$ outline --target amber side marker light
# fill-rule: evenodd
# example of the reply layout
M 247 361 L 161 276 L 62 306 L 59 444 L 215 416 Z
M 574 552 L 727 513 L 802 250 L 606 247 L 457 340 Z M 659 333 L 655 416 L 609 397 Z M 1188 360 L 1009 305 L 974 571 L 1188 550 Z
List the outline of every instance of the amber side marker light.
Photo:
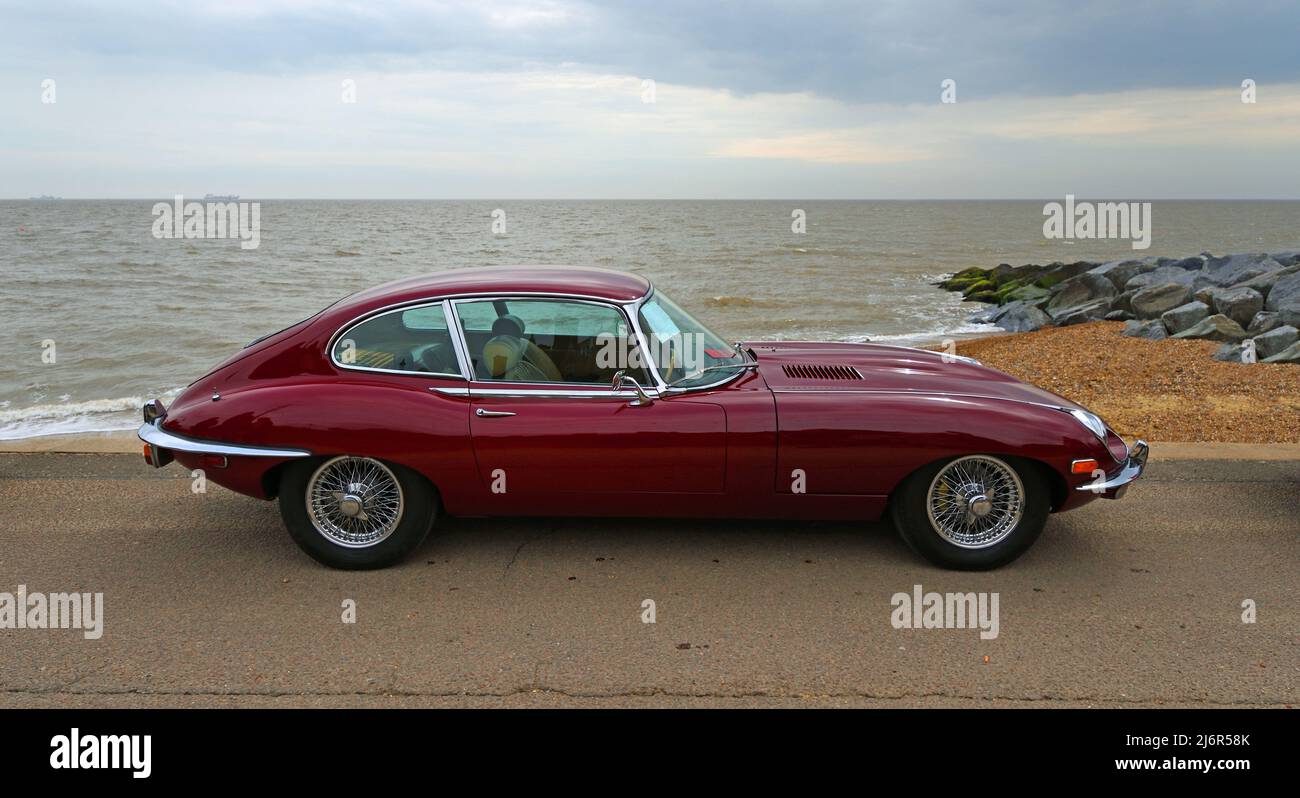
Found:
M 143 453 L 146 463 L 156 468 L 160 468 L 171 463 L 174 457 L 170 450 L 155 447 L 148 443 L 143 444 Z
M 1098 462 L 1094 459 L 1087 459 L 1083 460 L 1074 460 L 1070 469 L 1073 474 L 1092 474 L 1098 467 Z

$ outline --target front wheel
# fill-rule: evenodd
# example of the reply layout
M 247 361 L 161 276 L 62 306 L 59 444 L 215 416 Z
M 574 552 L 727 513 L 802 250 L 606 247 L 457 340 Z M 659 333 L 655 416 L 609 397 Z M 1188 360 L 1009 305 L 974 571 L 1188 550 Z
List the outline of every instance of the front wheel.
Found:
M 296 462 L 286 472 L 278 494 L 281 514 L 292 538 L 309 556 L 330 567 L 351 570 L 381 568 L 401 561 L 424 540 L 435 518 L 437 502 L 433 490 L 418 474 L 401 466 L 366 457 L 340 456 Z
M 966 455 L 924 467 L 908 477 L 891 501 L 893 519 L 902 538 L 912 549 L 939 566 L 960 570 L 982 570 L 995 568 L 1014 560 L 1030 547 L 1044 528 L 1050 509 L 1047 483 L 1032 463 L 1006 460 L 989 455 Z

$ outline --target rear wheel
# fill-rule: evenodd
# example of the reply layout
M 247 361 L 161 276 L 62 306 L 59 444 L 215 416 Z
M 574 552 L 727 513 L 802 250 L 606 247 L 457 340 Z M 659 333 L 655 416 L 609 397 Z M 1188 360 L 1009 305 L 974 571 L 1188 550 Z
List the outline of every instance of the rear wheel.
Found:
M 430 486 L 416 473 L 401 466 L 366 457 L 340 456 L 295 463 L 286 470 L 279 494 L 280 511 L 292 538 L 309 556 L 330 567 L 353 570 L 384 567 L 401 561 L 424 540 L 436 516 L 436 499 Z
M 903 539 L 911 548 L 937 565 L 958 570 L 980 570 L 998 567 L 1019 557 L 1039 537 L 1050 511 L 1048 485 L 1032 463 L 986 455 L 968 455 L 937 463 L 918 470 L 901 485 L 891 502 L 892 517 Z

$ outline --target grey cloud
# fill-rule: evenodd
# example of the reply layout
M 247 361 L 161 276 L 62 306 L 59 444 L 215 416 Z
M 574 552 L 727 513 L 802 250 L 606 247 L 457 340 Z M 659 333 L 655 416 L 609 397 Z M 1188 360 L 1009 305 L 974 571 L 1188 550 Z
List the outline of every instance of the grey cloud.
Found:
M 7 72 L 34 67 L 53 69 L 71 59 L 121 71 L 213 68 L 254 73 L 424 67 L 479 71 L 574 63 L 582 67 L 740 93 L 805 91 L 852 102 L 933 102 L 943 78 L 956 78 L 961 99 L 1013 95 L 1057 95 L 1145 88 L 1236 86 L 1247 76 L 1263 84 L 1300 78 L 1294 35 L 1300 28 L 1300 5 L 1283 2 L 1080 2 L 1048 1 L 961 3 L 953 1 L 819 2 L 557 2 L 549 3 L 330 4 L 280 7 L 257 13 L 192 13 L 193 5 L 72 3 L 7 9 L 0 59 Z M 538 24 L 496 24 L 492 15 L 534 9 L 558 17 Z

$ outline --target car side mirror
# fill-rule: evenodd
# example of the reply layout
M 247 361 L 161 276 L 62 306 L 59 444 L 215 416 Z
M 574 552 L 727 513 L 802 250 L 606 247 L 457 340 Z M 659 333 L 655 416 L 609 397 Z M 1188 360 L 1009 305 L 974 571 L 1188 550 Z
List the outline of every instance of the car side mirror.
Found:
M 628 404 L 635 407 L 647 406 L 653 403 L 653 399 L 647 394 L 639 383 L 633 377 L 627 376 L 625 370 L 620 370 L 615 373 L 611 383 L 611 391 L 617 393 L 622 390 L 625 384 L 629 384 L 638 396 Z

